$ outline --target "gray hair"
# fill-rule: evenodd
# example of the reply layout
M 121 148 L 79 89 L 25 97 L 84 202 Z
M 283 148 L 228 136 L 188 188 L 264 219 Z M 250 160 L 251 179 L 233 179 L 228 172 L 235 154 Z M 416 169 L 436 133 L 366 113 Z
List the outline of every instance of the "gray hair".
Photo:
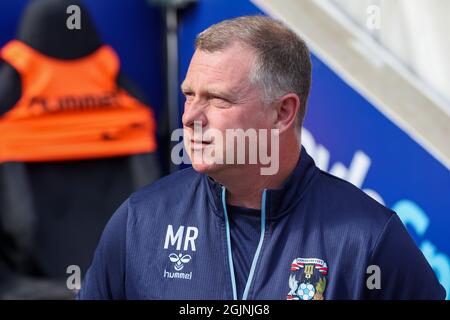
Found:
M 289 93 L 295 93 L 300 99 L 300 109 L 298 115 L 298 124 L 302 124 L 306 112 L 306 108 L 311 82 L 311 62 L 309 50 L 303 39 L 282 23 L 266 16 L 243 16 L 220 22 L 209 27 L 198 35 L 195 42 L 195 49 L 211 52 L 222 50 L 237 41 L 255 50 L 256 58 L 249 77 L 251 83 L 257 85 L 262 92 L 263 103 L 267 105 L 275 101 L 283 95 Z

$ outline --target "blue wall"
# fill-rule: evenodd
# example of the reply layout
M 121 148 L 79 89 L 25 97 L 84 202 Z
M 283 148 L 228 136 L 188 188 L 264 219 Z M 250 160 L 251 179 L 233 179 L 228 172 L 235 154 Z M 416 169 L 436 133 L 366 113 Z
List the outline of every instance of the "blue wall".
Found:
M 314 154 L 320 148 L 328 151 L 330 157 L 328 165 L 324 165 L 322 169 L 333 172 L 333 166 L 339 163 L 350 169 L 355 153 L 363 154 L 369 160 L 370 164 L 365 171 L 365 177 L 358 186 L 364 190 L 370 189 L 378 194 L 386 206 L 396 211 L 436 272 L 441 282 L 446 287 L 448 298 L 450 289 L 450 245 L 448 231 L 450 224 L 450 171 L 433 157 L 409 136 L 380 113 L 377 109 L 345 83 L 329 68 L 314 56 L 313 85 L 305 127 L 313 137 L 314 141 L 307 147 Z

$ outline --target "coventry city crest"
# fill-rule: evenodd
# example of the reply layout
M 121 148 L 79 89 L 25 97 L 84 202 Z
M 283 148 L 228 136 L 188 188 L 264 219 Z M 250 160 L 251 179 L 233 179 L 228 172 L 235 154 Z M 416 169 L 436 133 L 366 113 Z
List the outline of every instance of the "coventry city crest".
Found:
M 290 291 L 287 296 L 287 300 L 323 300 L 325 296 L 323 296 L 326 286 L 326 278 L 328 271 L 327 264 L 322 260 L 314 258 L 295 258 L 291 265 L 291 273 L 289 279 L 289 283 Z

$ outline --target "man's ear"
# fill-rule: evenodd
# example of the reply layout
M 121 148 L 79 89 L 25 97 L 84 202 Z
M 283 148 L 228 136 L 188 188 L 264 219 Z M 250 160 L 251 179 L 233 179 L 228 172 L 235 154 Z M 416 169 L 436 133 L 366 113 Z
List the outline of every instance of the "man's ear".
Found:
M 293 93 L 289 93 L 284 95 L 277 101 L 276 106 L 277 117 L 274 125 L 277 130 L 281 133 L 292 127 L 296 126 L 296 121 L 300 106 L 300 102 L 298 96 Z

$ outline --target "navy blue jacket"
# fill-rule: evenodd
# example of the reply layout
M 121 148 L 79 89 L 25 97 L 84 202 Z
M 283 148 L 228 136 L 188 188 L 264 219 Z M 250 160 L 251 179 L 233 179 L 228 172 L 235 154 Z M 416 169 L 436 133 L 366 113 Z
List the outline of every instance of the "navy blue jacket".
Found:
M 351 184 L 318 169 L 303 147 L 300 159 L 296 168 L 281 189 L 263 191 L 260 222 L 262 232 L 257 240 L 256 252 L 249 252 L 252 263 L 242 297 L 237 292 L 225 188 L 207 176 L 189 168 L 170 175 L 136 192 L 127 199 L 113 216 L 105 229 L 79 295 L 78 299 L 287 299 L 291 300 L 352 299 L 445 299 L 445 291 L 438 281 L 432 269 L 395 213 L 381 205 Z

